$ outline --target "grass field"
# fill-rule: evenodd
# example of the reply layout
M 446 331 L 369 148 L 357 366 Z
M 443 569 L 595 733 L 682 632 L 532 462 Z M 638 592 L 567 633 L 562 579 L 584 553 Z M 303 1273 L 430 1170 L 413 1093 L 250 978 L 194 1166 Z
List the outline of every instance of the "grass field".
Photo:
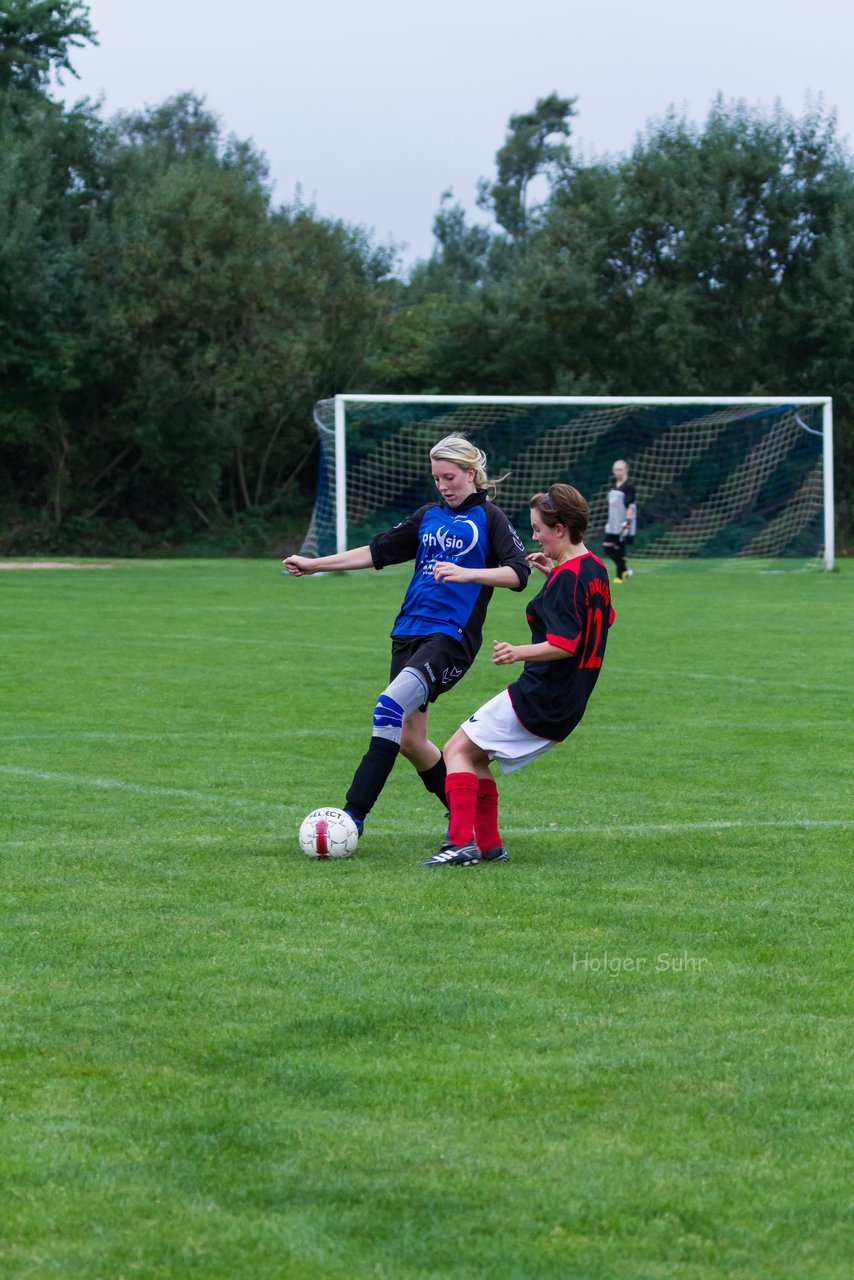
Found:
M 417 864 L 442 839 L 442 810 L 400 761 L 353 860 L 313 864 L 296 847 L 298 820 L 317 803 L 341 803 L 387 671 L 387 633 L 407 580 L 404 569 L 291 581 L 272 563 L 203 561 L 0 573 L 2 951 L 0 1272 L 4 1277 L 173 1280 L 512 1278 L 821 1280 L 851 1276 L 851 890 L 854 565 L 832 574 L 755 565 L 643 565 L 616 593 L 617 622 L 588 716 L 568 743 L 500 785 L 508 865 L 426 871 Z M 481 656 L 468 678 L 431 713 L 438 741 L 508 678 Z M 486 639 L 525 639 L 522 596 L 497 593 Z

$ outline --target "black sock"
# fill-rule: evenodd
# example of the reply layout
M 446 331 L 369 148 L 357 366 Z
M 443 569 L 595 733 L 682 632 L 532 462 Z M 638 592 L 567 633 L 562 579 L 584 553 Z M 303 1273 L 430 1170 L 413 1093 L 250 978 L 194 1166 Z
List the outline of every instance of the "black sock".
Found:
M 443 809 L 447 809 L 447 801 L 445 787 L 447 771 L 443 755 L 440 754 L 439 760 L 430 768 L 424 771 L 419 771 L 419 776 L 427 790 L 436 796 L 442 805 Z
M 609 557 L 615 562 L 616 577 L 621 577 L 625 572 L 627 567 L 624 547 L 619 544 L 605 544 L 604 549 Z
M 385 738 L 372 737 L 369 747 L 356 770 L 351 784 L 346 796 L 346 807 L 356 819 L 363 821 L 376 802 L 391 772 L 400 750 L 399 744 Z

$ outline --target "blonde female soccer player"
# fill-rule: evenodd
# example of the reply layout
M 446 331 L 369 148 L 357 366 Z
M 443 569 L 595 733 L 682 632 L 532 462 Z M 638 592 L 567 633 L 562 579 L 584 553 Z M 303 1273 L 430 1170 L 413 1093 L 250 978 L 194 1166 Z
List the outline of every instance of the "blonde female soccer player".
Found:
M 498 790 L 489 765 L 496 760 L 504 773 L 517 770 L 566 739 L 581 719 L 600 672 L 610 626 L 614 620 L 608 573 L 602 561 L 588 550 L 583 540 L 589 525 L 588 503 L 572 485 L 555 484 L 530 499 L 532 533 L 541 550 L 527 558 L 547 577 L 544 586 L 527 605 L 526 615 L 532 637 L 529 645 L 494 641 L 493 662 L 498 665 L 525 663 L 522 675 L 465 721 L 444 748 L 450 816 L 448 839 L 435 855 L 422 862 L 427 866 L 466 866 L 508 860 L 498 826 Z
M 362 832 L 364 821 L 376 802 L 400 752 L 414 765 L 426 788 L 445 804 L 445 765 L 441 751 L 428 737 L 428 705 L 455 686 L 468 670 L 482 642 L 482 628 L 494 587 L 523 590 L 530 572 L 523 545 L 507 516 L 487 498 L 495 483 L 487 477 L 485 453 L 463 436 L 448 436 L 430 449 L 431 471 L 440 499 L 420 507 L 391 530 L 376 534 L 366 546 L 314 559 L 294 554 L 283 561 L 288 572 L 297 577 L 323 570 L 379 569 L 414 559 L 414 571 L 392 630 L 390 682 L 375 702 L 371 740 L 346 794 L 345 808 Z

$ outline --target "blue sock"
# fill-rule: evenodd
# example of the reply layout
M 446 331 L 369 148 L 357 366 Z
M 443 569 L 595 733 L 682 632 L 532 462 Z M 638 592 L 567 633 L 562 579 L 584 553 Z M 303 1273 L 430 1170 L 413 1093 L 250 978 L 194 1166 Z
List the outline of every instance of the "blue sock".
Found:
M 349 808 L 345 808 L 344 812 L 346 812 L 351 817 L 357 828 L 359 837 L 362 835 L 364 827 L 364 821 L 356 817 Z

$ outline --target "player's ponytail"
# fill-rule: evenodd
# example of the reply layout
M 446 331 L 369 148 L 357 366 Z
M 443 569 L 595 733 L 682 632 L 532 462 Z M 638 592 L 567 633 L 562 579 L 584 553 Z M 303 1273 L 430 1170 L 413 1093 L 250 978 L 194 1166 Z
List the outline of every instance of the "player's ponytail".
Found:
M 510 473 L 494 479 L 487 476 L 487 456 L 477 445 L 462 435 L 452 435 L 444 438 L 430 449 L 430 459 L 436 461 L 450 461 L 467 470 L 472 468 L 476 471 L 474 482 L 478 490 L 491 490 L 493 495 L 499 485 Z

